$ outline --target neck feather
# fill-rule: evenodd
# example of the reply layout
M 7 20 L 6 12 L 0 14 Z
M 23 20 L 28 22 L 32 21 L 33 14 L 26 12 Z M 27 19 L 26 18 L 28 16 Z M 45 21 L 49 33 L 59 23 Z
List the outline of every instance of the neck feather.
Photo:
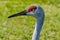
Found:
M 41 17 L 36 19 L 36 24 L 34 32 L 32 38 L 32 40 L 39 40 L 39 37 L 40 33 L 44 20 L 44 15 L 42 16 Z

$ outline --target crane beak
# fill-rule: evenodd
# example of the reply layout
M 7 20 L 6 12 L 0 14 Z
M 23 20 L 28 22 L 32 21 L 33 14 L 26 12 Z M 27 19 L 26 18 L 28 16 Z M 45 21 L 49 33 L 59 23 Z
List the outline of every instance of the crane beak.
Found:
M 17 16 L 26 15 L 27 13 L 27 11 L 25 9 L 24 11 L 14 14 L 8 17 L 9 18 L 11 18 Z

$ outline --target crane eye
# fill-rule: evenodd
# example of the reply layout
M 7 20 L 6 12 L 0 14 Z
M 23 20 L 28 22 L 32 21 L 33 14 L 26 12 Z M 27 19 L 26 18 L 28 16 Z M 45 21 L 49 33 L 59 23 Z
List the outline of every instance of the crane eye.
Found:
M 35 9 L 31 10 L 34 11 L 35 11 Z
M 30 7 L 29 7 L 27 11 L 29 12 L 34 11 L 38 8 L 36 6 L 32 6 Z
M 35 9 L 31 10 L 33 11 L 37 10 Z

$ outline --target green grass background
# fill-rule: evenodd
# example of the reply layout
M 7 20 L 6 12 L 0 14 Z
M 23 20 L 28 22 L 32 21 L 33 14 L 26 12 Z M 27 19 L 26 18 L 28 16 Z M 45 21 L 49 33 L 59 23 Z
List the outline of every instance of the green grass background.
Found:
M 40 39 L 41 40 L 60 40 L 60 0 L 0 0 L 0 40 L 31 40 L 32 38 L 32 34 L 34 29 L 35 23 L 35 18 L 34 18 L 30 16 L 20 16 L 9 19 L 7 17 L 11 15 L 24 10 L 25 8 L 26 10 L 26 7 L 32 4 L 38 4 L 39 5 L 44 9 L 45 13 L 45 17 L 44 24 L 41 31 L 40 36 L 41 34 Z

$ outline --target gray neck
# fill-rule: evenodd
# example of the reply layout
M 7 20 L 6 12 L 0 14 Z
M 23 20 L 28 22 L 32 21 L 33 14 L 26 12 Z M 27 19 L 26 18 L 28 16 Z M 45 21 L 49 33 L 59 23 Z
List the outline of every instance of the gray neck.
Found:
M 36 25 L 33 33 L 32 40 L 39 40 L 40 33 L 44 20 L 44 15 L 42 16 L 39 17 L 41 18 L 37 18 L 36 21 Z

